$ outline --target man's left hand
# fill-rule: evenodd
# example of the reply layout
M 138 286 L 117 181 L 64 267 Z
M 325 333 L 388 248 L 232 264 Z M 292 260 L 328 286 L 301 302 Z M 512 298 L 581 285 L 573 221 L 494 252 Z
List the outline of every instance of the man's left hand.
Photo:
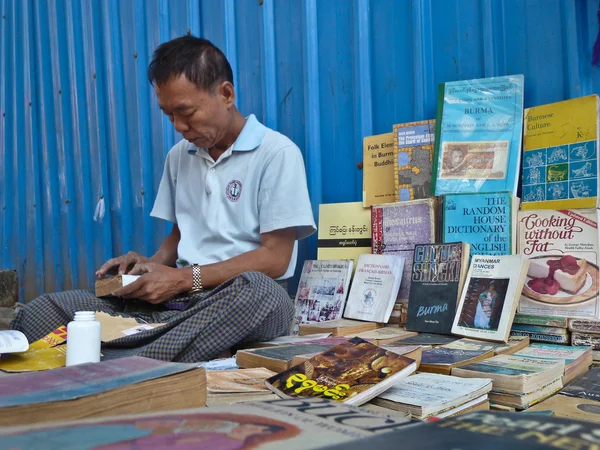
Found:
M 184 287 L 185 281 L 180 270 L 167 266 L 149 262 L 137 264 L 135 270 L 130 272 L 131 275 L 143 274 L 136 281 L 121 288 L 112 294 L 118 297 L 132 299 L 141 299 L 153 304 L 159 304 L 185 291 Z

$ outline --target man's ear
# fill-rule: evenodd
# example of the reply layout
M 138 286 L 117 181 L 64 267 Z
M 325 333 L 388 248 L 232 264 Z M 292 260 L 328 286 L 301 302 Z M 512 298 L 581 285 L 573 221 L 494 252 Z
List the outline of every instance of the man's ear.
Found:
M 230 81 L 224 81 L 219 85 L 218 92 L 223 101 L 227 107 L 233 106 L 235 102 L 235 91 L 234 87 Z

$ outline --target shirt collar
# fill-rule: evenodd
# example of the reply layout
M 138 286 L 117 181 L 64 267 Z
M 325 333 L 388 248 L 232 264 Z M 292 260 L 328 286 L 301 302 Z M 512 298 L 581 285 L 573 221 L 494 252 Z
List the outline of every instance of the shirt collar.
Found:
M 250 151 L 256 149 L 262 142 L 267 128 L 256 119 L 255 115 L 251 114 L 246 118 L 246 122 L 238 137 L 231 147 L 232 151 Z M 191 144 L 188 150 L 189 154 L 193 155 L 197 154 L 197 148 Z

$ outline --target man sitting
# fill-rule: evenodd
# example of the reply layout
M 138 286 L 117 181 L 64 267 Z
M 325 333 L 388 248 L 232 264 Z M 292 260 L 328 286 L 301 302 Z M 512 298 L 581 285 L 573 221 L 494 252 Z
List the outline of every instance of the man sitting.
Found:
M 224 54 L 208 40 L 186 36 L 162 44 L 155 51 L 148 72 L 161 108 L 184 139 L 170 149 L 151 216 L 173 222 L 173 229 L 150 259 L 133 252 L 108 261 L 95 273 L 99 279 L 111 271 L 142 275 L 139 279 L 113 293 L 116 298 L 98 299 L 88 291 L 72 291 L 43 295 L 29 303 L 18 314 L 10 326 L 25 333 L 30 341 L 37 340 L 59 326 L 68 324 L 76 311 L 89 310 L 137 318 L 166 325 L 121 338 L 102 348 L 106 358 L 135 354 L 165 360 L 189 362 L 211 359 L 242 341 L 270 339 L 288 333 L 294 315 L 293 302 L 277 281 L 293 276 L 297 255 L 297 240 L 307 237 L 316 230 L 308 193 L 303 159 L 299 148 L 286 137 L 264 126 L 252 115 L 246 118 L 236 109 L 232 70 Z

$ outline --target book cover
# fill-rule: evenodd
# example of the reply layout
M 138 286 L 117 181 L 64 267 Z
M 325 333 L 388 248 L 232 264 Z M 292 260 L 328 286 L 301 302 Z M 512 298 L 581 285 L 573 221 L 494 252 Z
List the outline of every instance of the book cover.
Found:
M 591 348 L 587 346 L 568 346 L 544 343 L 532 343 L 531 345 L 514 354 L 517 356 L 558 360 L 563 360 L 567 366 L 576 360 L 584 356 L 591 351 Z
M 369 208 L 363 208 L 362 202 L 326 204 L 319 205 L 318 233 L 318 239 L 317 260 L 346 260 L 353 259 L 355 269 L 360 254 L 371 254 L 371 214 Z
M 491 358 L 462 366 L 453 370 L 459 376 L 466 376 L 462 373 L 466 371 L 472 372 L 476 372 L 478 376 L 498 376 L 498 375 L 511 377 L 524 376 L 529 376 L 542 373 L 549 371 L 554 371 L 559 378 L 564 370 L 564 364 L 560 361 L 529 358 L 512 355 L 498 355 Z
M 560 392 L 560 394 L 572 397 L 576 397 L 600 401 L 600 368 L 594 367 L 581 376 L 577 378 L 571 383 L 563 388 Z
M 413 260 L 406 326 L 407 330 L 431 333 L 450 334 L 458 300 L 467 271 L 469 254 L 469 245 L 461 242 L 442 244 L 419 244 L 415 246 Z
M 360 255 L 359 261 L 349 294 L 344 317 L 352 319 L 383 323 L 387 323 L 392 312 L 401 284 L 405 260 L 402 256 L 390 255 Z
M 347 403 L 359 405 L 366 402 L 403 376 L 407 376 L 416 370 L 416 363 L 412 360 L 381 348 L 359 338 L 353 338 L 345 343 L 336 346 L 322 353 L 267 380 L 267 384 L 274 392 L 283 397 L 320 397 Z
M 436 347 L 423 352 L 421 360 L 421 370 L 426 372 L 449 373 L 451 368 L 465 364 L 471 361 L 493 356 L 493 350 L 489 349 L 475 350 L 470 350 L 456 349 L 444 347 Z M 430 370 L 436 366 L 440 369 L 438 370 Z
M 308 323 L 339 319 L 343 313 L 353 268 L 353 260 L 322 261 L 306 260 L 303 266 L 295 299 L 296 311 L 296 320 L 300 323 Z
M 530 264 L 520 301 L 519 313 L 562 317 L 567 318 L 596 319 L 600 318 L 599 280 L 599 254 L 598 211 L 594 209 L 580 210 L 542 210 L 520 211 L 518 217 L 519 253 L 530 259 Z
M 437 123 L 434 159 L 433 160 L 434 195 L 475 192 L 485 193 L 494 192 L 510 192 L 516 196 L 520 168 L 523 119 L 523 92 L 524 80 L 523 75 L 507 76 L 442 83 L 439 88 Z
M 28 341 L 26 337 L 22 332 L 14 330 L 0 330 L 0 354 L 14 353 L 18 353 L 27 351 L 29 347 Z
M 48 448 L 73 448 L 74 442 L 77 448 L 94 449 L 211 449 L 215 450 L 258 449 L 267 449 L 305 450 L 323 448 L 329 445 L 352 442 L 370 436 L 387 434 L 408 423 L 408 419 L 374 414 L 352 406 L 322 399 L 282 400 L 281 399 L 216 407 L 116 417 L 13 428 L 1 428 L 0 433 L 2 446 L 13 450 L 40 448 L 40 442 L 48 443 Z
M 465 336 L 495 341 L 507 342 L 514 316 L 522 289 L 529 261 L 518 255 L 505 255 L 501 256 L 473 256 L 452 328 L 452 333 Z
M 443 213 L 442 224 L 442 242 L 449 242 L 463 241 L 471 245 L 471 254 L 482 255 L 508 255 L 516 253 L 516 220 L 519 207 L 519 199 L 508 193 L 489 193 L 485 194 L 448 194 L 443 197 L 442 206 Z
M 524 210 L 539 209 L 574 209 L 595 208 L 599 206 L 598 199 L 598 141 L 599 137 L 598 126 L 598 95 L 592 95 L 534 107 L 525 110 L 524 119 L 522 190 Z
M 394 175 L 394 133 L 387 133 L 378 135 L 363 137 L 363 207 L 369 207 L 374 204 L 390 203 L 395 201 Z
M 393 125 L 393 137 L 395 146 L 394 169 L 395 202 L 429 198 L 431 187 L 433 148 L 435 129 L 435 120 L 423 121 Z
M 372 222 L 372 254 L 392 254 L 402 256 L 408 261 L 412 261 L 414 248 L 417 243 L 436 243 L 437 205 L 437 199 L 430 198 L 419 200 L 372 206 L 371 216 Z M 412 264 L 405 264 L 397 302 L 407 304 L 410 290 Z

